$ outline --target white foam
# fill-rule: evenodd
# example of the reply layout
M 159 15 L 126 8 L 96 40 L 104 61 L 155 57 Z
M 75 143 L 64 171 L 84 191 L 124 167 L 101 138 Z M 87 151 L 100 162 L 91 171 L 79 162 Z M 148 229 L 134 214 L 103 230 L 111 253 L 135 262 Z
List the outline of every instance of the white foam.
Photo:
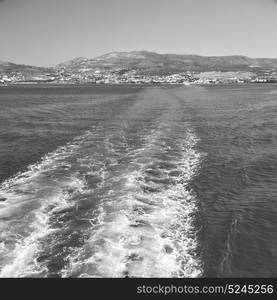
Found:
M 35 261 L 42 249 L 41 241 L 56 230 L 51 227 L 50 220 L 52 213 L 59 212 L 73 204 L 65 189 L 70 188 L 79 193 L 83 193 L 84 183 L 71 169 L 70 158 L 74 156 L 77 168 L 86 168 L 86 175 L 96 175 L 102 178 L 99 188 L 103 188 L 103 198 L 89 220 L 92 226 L 84 235 L 88 237 L 83 246 L 74 248 L 66 258 L 68 264 L 61 272 L 62 276 L 97 277 L 120 277 L 124 276 L 145 277 L 196 277 L 202 274 L 201 262 L 196 254 L 198 245 L 194 217 L 197 207 L 197 199 L 188 186 L 199 168 L 201 156 L 195 149 L 197 141 L 195 133 L 189 128 L 185 129 L 182 145 L 169 145 L 163 140 L 164 136 L 170 138 L 171 126 L 167 123 L 169 116 L 162 114 L 161 120 L 157 119 L 150 134 L 140 136 L 142 143 L 141 147 L 129 148 L 124 131 L 119 133 L 120 139 L 117 146 L 111 141 L 117 138 L 117 133 L 113 136 L 109 136 L 103 141 L 104 153 L 100 151 L 92 155 L 83 150 L 90 147 L 90 138 L 93 134 L 89 132 L 70 143 L 45 156 L 40 163 L 30 166 L 28 170 L 4 182 L 0 189 L 0 195 L 8 199 L 0 209 L 0 216 L 5 219 L 0 225 L 6 236 L 1 236 L 0 251 L 4 260 L 0 261 L 0 277 L 47 276 L 47 267 Z M 152 169 L 152 164 L 168 163 L 158 158 L 159 151 L 163 151 L 169 157 L 171 165 L 176 169 L 162 169 L 159 176 L 153 177 L 146 175 L 148 169 Z M 121 148 L 122 146 L 129 160 L 126 165 L 121 166 L 117 158 L 122 158 Z M 170 171 L 177 171 L 173 183 L 164 184 L 158 180 L 171 180 Z M 65 170 L 64 175 L 58 178 L 52 175 L 58 170 Z M 106 158 L 109 165 L 114 172 L 106 170 Z M 170 154 L 171 148 L 176 148 L 177 155 Z M 16 221 L 22 216 L 26 216 L 27 220 Z
M 68 257 L 69 265 L 63 272 L 63 276 L 98 277 L 120 277 L 124 276 L 143 277 L 196 277 L 202 274 L 201 260 L 196 255 L 198 245 L 194 223 L 194 216 L 197 209 L 197 201 L 195 196 L 188 188 L 188 184 L 196 173 L 202 157 L 194 148 L 197 142 L 197 138 L 191 129 L 187 129 L 184 143 L 178 147 L 182 158 L 175 162 L 176 168 L 180 175 L 175 180 L 174 184 L 163 185 L 159 183 L 147 182 L 143 179 L 149 164 L 142 160 L 142 155 L 148 157 L 155 149 L 155 145 L 162 135 L 160 131 L 156 131 L 157 135 L 148 139 L 149 143 L 137 152 L 134 164 L 141 166 L 137 170 L 130 168 L 115 180 L 114 188 L 100 204 L 101 210 L 98 221 L 92 229 L 91 235 L 82 249 L 77 249 Z M 168 170 L 162 170 L 162 175 L 168 179 Z M 149 193 L 143 190 L 143 186 L 152 189 Z
M 76 154 L 81 147 L 82 143 L 90 133 L 89 132 L 81 137 L 75 139 L 73 143 L 69 143 L 65 146 L 59 147 L 56 151 L 45 156 L 40 163 L 35 164 L 28 167 L 27 171 L 17 174 L 13 177 L 3 182 L 0 187 L 0 195 L 8 199 L 1 208 L 0 206 L 0 225 L 1 231 L 0 238 L 1 242 L 0 253 L 0 277 L 15 277 L 38 276 L 44 276 L 46 272 L 45 268 L 36 262 L 36 257 L 41 249 L 41 240 L 57 230 L 52 228 L 49 221 L 52 213 L 57 213 L 75 204 L 70 201 L 70 193 L 66 190 L 82 193 L 84 188 L 84 182 L 73 173 L 65 173 L 67 175 L 55 177 L 55 171 L 65 167 L 67 169 L 71 167 L 68 158 Z

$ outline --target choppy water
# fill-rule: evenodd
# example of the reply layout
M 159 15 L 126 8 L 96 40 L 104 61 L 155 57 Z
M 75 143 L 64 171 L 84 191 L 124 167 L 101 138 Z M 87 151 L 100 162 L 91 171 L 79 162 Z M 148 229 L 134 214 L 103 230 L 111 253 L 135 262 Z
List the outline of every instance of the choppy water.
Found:
M 224 277 L 277 276 L 277 167 L 276 146 L 277 85 L 251 85 L 243 86 L 189 87 L 137 87 L 131 86 L 99 87 L 9 87 L 0 89 L 0 203 L 0 277 L 199 277 L 203 276 Z

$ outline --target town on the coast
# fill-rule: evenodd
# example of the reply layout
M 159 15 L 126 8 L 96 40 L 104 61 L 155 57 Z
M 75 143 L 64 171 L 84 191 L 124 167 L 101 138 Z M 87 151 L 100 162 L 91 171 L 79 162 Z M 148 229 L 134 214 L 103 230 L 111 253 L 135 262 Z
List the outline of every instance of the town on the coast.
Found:
M 277 59 L 254 59 L 242 56 L 208 57 L 192 55 L 158 54 L 158 53 L 146 51 L 135 51 L 131 52 L 114 52 L 90 59 L 83 57 L 75 58 L 55 66 L 56 67 L 37 67 L 10 63 L 0 62 L 0 84 L 4 85 L 15 84 L 30 84 L 41 83 L 64 84 L 182 84 L 186 85 L 195 84 L 262 83 L 268 83 L 277 82 Z
M 122 72 L 122 70 L 100 72 L 99 69 L 92 73 L 87 74 L 87 72 L 69 73 L 64 70 L 60 70 L 55 72 L 40 75 L 30 76 L 25 76 L 20 72 L 12 72 L 9 74 L 0 74 L 0 84 L 33 84 L 37 83 L 70 84 L 183 84 L 187 85 L 192 84 L 216 84 L 239 83 L 268 83 L 277 82 L 277 72 L 267 72 L 261 76 L 248 72 L 225 72 L 217 71 L 196 73 L 188 71 L 182 73 L 178 73 L 165 75 L 143 75 L 139 74 L 134 70 L 129 70 Z

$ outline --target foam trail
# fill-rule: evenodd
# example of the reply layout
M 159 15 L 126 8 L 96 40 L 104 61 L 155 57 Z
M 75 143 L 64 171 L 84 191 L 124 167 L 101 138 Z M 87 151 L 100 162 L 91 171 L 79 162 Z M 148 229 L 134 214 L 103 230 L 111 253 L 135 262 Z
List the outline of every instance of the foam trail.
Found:
M 0 237 L 0 277 L 14 277 L 47 276 L 47 269 L 36 261 L 39 252 L 43 250 L 43 245 L 42 241 L 48 236 L 58 229 L 51 226 L 50 220 L 53 214 L 69 208 L 75 204 L 71 199 L 74 194 L 83 192 L 85 185 L 84 181 L 80 178 L 76 172 L 72 172 L 71 158 L 75 156 L 82 147 L 84 142 L 87 141 L 91 133 L 87 132 L 70 143 L 45 156 L 39 163 L 29 166 L 27 171 L 18 174 L 2 183 L 0 187 L 0 196 L 8 199 L 0 208 L 0 226 L 1 230 Z
M 82 249 L 78 249 L 68 257 L 69 265 L 63 272 L 63 276 L 95 277 L 121 277 L 125 276 L 138 277 L 198 277 L 203 273 L 200 259 L 196 255 L 198 246 L 194 221 L 194 216 L 197 209 L 197 201 L 195 196 L 188 186 L 199 167 L 201 156 L 195 149 L 197 138 L 193 131 L 188 128 L 181 144 L 175 143 L 162 135 L 167 127 L 162 124 L 154 134 L 150 135 L 147 146 L 132 154 L 134 158 L 127 169 L 123 170 L 121 175 L 110 179 L 110 189 L 108 193 L 99 205 L 99 214 L 94 226 L 90 229 L 91 234 Z M 170 137 L 170 128 L 166 136 Z
M 187 121 L 183 103 L 171 96 L 166 97 L 159 89 L 151 89 L 142 97 L 138 98 L 128 110 L 111 120 L 104 120 L 85 134 L 44 157 L 41 162 L 31 166 L 27 170 L 2 183 L 0 190 L 0 196 L 8 200 L 0 204 L 0 277 L 144 277 L 196 277 L 202 275 L 202 267 L 198 252 L 197 226 L 195 221 L 197 210 L 197 198 L 189 187 L 200 166 L 202 155 L 196 149 L 197 137 Z

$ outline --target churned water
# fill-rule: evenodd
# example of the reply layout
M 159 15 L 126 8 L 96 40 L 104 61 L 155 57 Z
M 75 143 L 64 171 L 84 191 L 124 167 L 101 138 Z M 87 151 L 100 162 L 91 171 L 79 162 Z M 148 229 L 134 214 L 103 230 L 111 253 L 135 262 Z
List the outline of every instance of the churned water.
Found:
M 236 85 L 230 86 L 191 87 L 175 86 L 46 86 L 4 87 L 0 89 L 0 277 L 239 277 L 268 277 L 277 275 L 277 158 L 276 154 L 277 104 L 277 85 Z

